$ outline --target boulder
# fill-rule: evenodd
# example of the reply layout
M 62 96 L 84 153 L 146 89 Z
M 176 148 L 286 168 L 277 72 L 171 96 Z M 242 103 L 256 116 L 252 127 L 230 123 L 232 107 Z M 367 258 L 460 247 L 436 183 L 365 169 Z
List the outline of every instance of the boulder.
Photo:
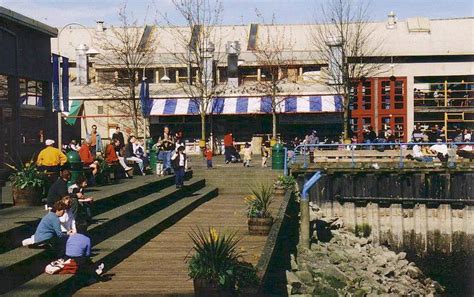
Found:
M 295 273 L 288 271 L 286 271 L 286 275 L 287 283 L 291 285 L 294 285 L 296 283 L 301 283 L 299 279 L 295 274 Z
M 398 260 L 403 260 L 405 259 L 407 254 L 404 252 L 400 252 L 397 256 Z
M 306 271 L 302 270 L 304 271 L 299 271 L 295 272 L 296 275 L 301 282 L 305 284 L 309 284 L 313 283 L 313 276 L 310 271 Z

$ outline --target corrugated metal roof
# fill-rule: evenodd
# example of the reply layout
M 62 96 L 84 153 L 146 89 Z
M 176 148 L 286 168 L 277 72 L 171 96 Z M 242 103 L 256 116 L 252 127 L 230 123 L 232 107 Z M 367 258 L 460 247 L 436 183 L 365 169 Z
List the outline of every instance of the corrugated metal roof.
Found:
M 23 15 L 11 10 L 4 7 L 0 6 L 0 18 L 4 18 L 35 30 L 46 34 L 52 37 L 56 37 L 58 33 L 57 28 L 52 27 L 43 23 Z

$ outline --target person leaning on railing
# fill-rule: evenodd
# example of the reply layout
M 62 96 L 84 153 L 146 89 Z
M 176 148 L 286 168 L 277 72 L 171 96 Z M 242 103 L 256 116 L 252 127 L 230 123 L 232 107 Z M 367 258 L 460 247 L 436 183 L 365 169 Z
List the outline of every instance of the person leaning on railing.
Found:
M 54 140 L 48 139 L 45 142 L 46 147 L 39 153 L 36 163 L 40 171 L 55 172 L 59 172 L 62 166 L 67 162 L 67 158 L 65 154 L 60 150 L 54 147 L 53 148 Z

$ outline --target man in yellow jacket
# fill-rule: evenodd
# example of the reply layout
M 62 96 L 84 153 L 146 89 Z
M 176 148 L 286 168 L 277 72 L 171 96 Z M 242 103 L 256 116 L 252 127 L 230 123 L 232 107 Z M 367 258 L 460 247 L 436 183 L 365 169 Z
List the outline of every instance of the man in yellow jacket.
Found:
M 65 154 L 60 150 L 54 147 L 53 148 L 54 140 L 48 139 L 45 142 L 46 147 L 39 153 L 36 164 L 41 171 L 54 172 L 59 172 L 62 166 L 67 162 L 67 158 Z

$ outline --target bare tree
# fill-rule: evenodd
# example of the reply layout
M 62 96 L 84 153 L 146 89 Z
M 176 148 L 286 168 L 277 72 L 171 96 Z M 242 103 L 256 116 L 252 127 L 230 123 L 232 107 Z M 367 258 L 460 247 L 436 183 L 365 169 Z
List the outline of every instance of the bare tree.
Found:
M 218 26 L 221 22 L 223 8 L 221 0 L 172 0 L 173 5 L 177 11 L 184 19 L 186 23 L 186 28 L 173 23 L 166 15 L 160 14 L 166 25 L 164 30 L 168 30 L 175 40 L 176 46 L 172 49 L 168 49 L 169 54 L 171 54 L 178 64 L 186 65 L 187 69 L 187 81 L 183 82 L 177 81 L 179 87 L 190 99 L 197 109 L 201 119 L 201 144 L 204 144 L 206 139 L 206 116 L 212 112 L 212 106 L 213 100 L 216 96 L 224 91 L 224 86 L 218 84 L 215 80 L 214 66 L 223 58 L 223 46 L 221 43 L 221 35 L 218 31 Z M 181 49 L 181 51 L 175 49 L 177 48 Z
M 101 49 L 101 53 L 95 60 L 96 71 L 103 73 L 100 81 L 106 83 L 99 86 L 99 92 L 106 97 L 110 98 L 111 106 L 114 109 L 130 115 L 134 133 L 138 137 L 141 125 L 145 134 L 146 129 L 146 125 L 142 124 L 144 117 L 142 111 L 140 99 L 137 96 L 137 87 L 139 84 L 139 76 L 145 67 L 149 65 L 153 60 L 156 45 L 153 33 L 153 27 L 147 26 L 139 25 L 137 20 L 130 20 L 125 4 L 119 11 L 119 17 L 120 25 L 115 27 L 113 26 L 108 29 L 109 32 L 96 36 L 97 42 Z
M 380 50 L 383 42 L 372 35 L 376 29 L 369 21 L 369 2 L 350 0 L 329 0 L 321 7 L 321 15 L 312 33 L 313 40 L 318 62 L 325 61 L 329 66 L 322 72 L 322 76 L 338 95 L 342 96 L 343 116 L 343 135 L 345 139 L 349 138 L 351 90 L 355 83 L 367 77 L 374 76 L 385 71 L 379 57 L 383 56 Z
M 264 34 L 260 34 L 260 38 L 258 46 L 255 52 L 257 63 L 261 68 L 262 73 L 260 80 L 257 84 L 257 90 L 267 98 L 270 106 L 272 117 L 272 138 L 276 140 L 277 132 L 277 114 L 281 104 L 286 98 L 282 93 L 284 84 L 288 83 L 288 69 L 294 64 L 294 60 L 290 53 L 293 46 L 291 42 L 291 35 L 284 26 L 276 26 L 273 20 L 272 23 L 264 26 L 265 30 Z

